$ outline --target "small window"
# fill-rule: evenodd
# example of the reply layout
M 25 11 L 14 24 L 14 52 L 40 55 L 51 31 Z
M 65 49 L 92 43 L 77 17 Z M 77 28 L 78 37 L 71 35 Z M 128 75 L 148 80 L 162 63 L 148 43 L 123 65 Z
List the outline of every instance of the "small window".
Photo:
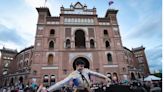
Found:
M 107 59 L 109 63 L 112 62 L 112 56 L 109 52 L 107 55 Z
M 56 79 L 55 81 L 55 75 L 51 75 L 50 80 L 50 85 L 51 85 L 55 84 Z
M 53 63 L 53 55 L 51 53 L 48 57 L 48 65 L 52 65 Z
M 49 48 L 54 48 L 54 43 L 55 42 L 51 41 L 49 43 Z
M 55 35 L 55 31 L 56 30 L 52 29 L 50 31 L 50 36 L 51 36 Z
M 92 38 L 90 41 L 90 48 L 94 48 L 95 47 L 94 44 L 94 40 Z
M 104 30 L 104 35 L 108 35 L 108 31 L 106 30 Z
M 110 48 L 110 44 L 109 41 L 106 41 L 105 44 L 106 48 Z
M 71 43 L 69 39 L 67 39 L 66 42 L 66 48 L 71 48 Z

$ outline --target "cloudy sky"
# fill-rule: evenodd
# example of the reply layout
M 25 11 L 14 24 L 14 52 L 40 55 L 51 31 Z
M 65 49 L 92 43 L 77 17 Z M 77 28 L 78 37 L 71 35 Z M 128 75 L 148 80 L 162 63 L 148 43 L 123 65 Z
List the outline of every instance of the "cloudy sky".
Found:
M 118 9 L 119 11 L 117 16 L 121 34 L 123 45 L 130 49 L 133 48 L 138 47 L 142 45 L 146 48 L 146 54 L 151 71 L 158 70 L 162 68 L 162 0 L 112 0 L 115 2 L 109 7 L 111 8 Z M 25 48 L 34 44 L 34 40 L 36 28 L 37 16 L 37 12 L 35 8 L 39 7 L 44 5 L 44 0 L 1 0 L 0 3 L 0 49 L 4 46 L 8 48 L 15 49 L 19 51 Z M 59 16 L 60 11 L 60 7 L 63 5 L 64 7 L 68 8 L 71 3 L 73 3 L 73 4 L 78 1 L 84 4 L 84 3 L 90 8 L 96 7 L 97 11 L 98 17 L 104 17 L 105 15 L 106 10 L 109 8 L 108 3 L 109 0 L 47 0 L 46 6 L 50 8 L 50 13 L 51 11 L 52 16 Z

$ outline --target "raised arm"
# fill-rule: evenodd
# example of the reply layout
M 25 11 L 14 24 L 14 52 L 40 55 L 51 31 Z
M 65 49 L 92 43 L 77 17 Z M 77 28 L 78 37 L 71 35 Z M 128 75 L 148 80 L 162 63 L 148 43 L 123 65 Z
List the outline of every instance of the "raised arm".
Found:
M 72 78 L 73 77 L 69 76 L 67 77 L 63 80 L 51 86 L 47 89 L 49 92 L 52 92 L 61 88 L 71 80 Z
M 100 73 L 95 72 L 90 70 L 88 70 L 89 74 L 102 78 L 103 78 L 109 83 L 111 83 L 111 80 L 106 76 Z
M 88 69 L 89 73 L 89 74 L 99 77 L 106 79 L 108 78 L 108 77 L 100 73 L 95 72 Z

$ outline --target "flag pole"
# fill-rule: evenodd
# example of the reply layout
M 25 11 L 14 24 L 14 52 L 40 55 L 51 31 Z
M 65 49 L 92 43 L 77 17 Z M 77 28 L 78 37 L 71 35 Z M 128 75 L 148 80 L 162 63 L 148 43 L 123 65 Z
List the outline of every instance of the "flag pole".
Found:
M 109 7 L 110 9 L 110 7 L 114 2 L 113 1 L 109 1 L 108 3 Z
M 46 6 L 46 4 L 47 0 L 45 0 L 44 5 L 45 8 Z

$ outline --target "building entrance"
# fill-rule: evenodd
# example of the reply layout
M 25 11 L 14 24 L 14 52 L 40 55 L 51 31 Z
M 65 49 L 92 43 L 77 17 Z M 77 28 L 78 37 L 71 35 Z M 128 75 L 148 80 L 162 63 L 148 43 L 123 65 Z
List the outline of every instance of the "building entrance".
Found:
M 75 59 L 73 63 L 73 67 L 75 71 L 76 70 L 75 61 L 76 63 L 78 59 L 80 59 L 84 61 L 85 62 L 85 66 L 84 67 L 89 69 L 90 68 L 90 64 L 88 60 L 86 58 L 82 57 L 79 57 Z

